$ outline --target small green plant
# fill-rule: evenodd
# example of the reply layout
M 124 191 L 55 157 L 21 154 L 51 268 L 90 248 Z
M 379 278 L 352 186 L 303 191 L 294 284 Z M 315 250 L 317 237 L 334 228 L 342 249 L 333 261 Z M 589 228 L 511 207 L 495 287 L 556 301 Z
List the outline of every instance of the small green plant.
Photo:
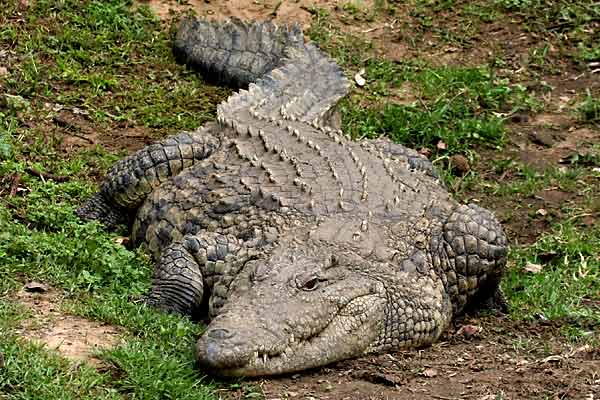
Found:
M 329 12 L 322 8 L 314 7 L 310 9 L 313 16 L 313 20 L 311 26 L 306 32 L 310 39 L 326 51 L 344 68 L 348 68 L 355 67 L 361 64 L 365 57 L 365 53 L 372 49 L 372 43 L 367 40 L 343 33 L 339 28 L 334 26 L 331 22 Z
M 588 88 L 586 96 L 583 102 L 578 105 L 577 110 L 583 122 L 600 124 L 600 98 L 593 97 Z
M 525 10 L 536 6 L 539 4 L 539 0 L 496 0 L 496 4 L 509 10 Z
M 387 135 L 400 142 L 415 148 L 425 147 L 447 150 L 448 153 L 467 152 L 473 144 L 480 144 L 495 147 L 502 146 L 504 135 L 504 120 L 497 114 L 511 112 L 528 107 L 525 101 L 527 97 L 522 87 L 509 85 L 508 81 L 495 78 L 488 68 L 431 67 L 423 63 L 396 64 L 381 60 L 370 60 L 367 64 L 366 73 L 369 83 L 365 88 L 366 92 L 362 91 L 342 103 L 345 129 L 355 137 L 376 137 L 380 135 Z M 414 102 L 399 104 L 390 102 L 388 98 L 395 88 L 407 86 L 413 90 Z M 365 107 L 365 97 L 372 101 L 372 105 Z M 444 147 L 435 147 L 442 141 Z

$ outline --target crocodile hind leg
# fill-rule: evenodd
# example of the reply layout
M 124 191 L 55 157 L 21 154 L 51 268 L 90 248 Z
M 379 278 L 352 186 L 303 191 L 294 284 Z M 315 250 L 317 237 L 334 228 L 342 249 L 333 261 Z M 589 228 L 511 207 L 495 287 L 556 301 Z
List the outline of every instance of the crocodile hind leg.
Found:
M 220 280 L 215 290 L 221 290 L 218 286 L 224 282 L 230 283 L 226 276 L 231 266 L 231 254 L 238 250 L 238 241 L 235 237 L 208 232 L 204 232 L 194 235 L 185 235 L 180 242 L 175 242 L 165 248 L 156 264 L 153 277 L 152 288 L 146 299 L 147 304 L 169 312 L 173 312 L 185 315 L 193 315 L 207 312 L 201 309 L 206 289 L 212 291 L 216 281 Z
M 473 204 L 459 206 L 450 216 L 444 226 L 443 238 L 440 248 L 434 252 L 434 264 L 445 270 L 446 287 L 451 297 L 455 313 L 462 312 L 466 305 L 470 308 L 491 305 L 502 311 L 506 311 L 506 303 L 499 288 L 499 282 L 505 267 L 508 243 L 499 223 L 490 211 Z
M 104 224 L 107 228 L 111 228 L 119 224 L 128 222 L 130 211 L 138 208 L 149 193 L 167 179 L 200 160 L 207 159 L 219 146 L 219 140 L 214 136 L 220 128 L 215 123 L 210 123 L 194 132 L 183 132 L 157 143 L 148 146 L 125 158 L 116 163 L 108 173 L 98 193 L 89 199 L 76 212 L 79 217 L 85 220 L 97 220 Z

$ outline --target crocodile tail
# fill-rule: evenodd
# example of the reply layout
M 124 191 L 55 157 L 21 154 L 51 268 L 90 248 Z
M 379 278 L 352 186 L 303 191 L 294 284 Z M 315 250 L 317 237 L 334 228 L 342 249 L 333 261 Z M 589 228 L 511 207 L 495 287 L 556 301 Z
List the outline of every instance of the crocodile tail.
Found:
M 245 23 L 237 19 L 219 23 L 187 18 L 181 23 L 175 44 L 176 52 L 183 61 L 199 69 L 205 77 L 234 86 L 248 86 L 248 90 L 241 90 L 219 106 L 218 113 L 221 122 L 248 124 L 243 115 L 246 110 L 255 118 L 278 120 L 285 119 L 299 120 L 309 123 L 330 125 L 337 102 L 348 93 L 350 85 L 336 62 L 311 43 L 305 44 L 302 32 L 297 25 L 278 27 L 270 22 Z
M 296 47 L 303 46 L 304 40 L 300 27 L 296 25 L 279 27 L 269 21 L 254 23 L 245 22 L 236 18 L 223 22 L 209 21 L 189 17 L 181 21 L 174 44 L 174 53 L 179 60 L 198 69 L 207 80 L 235 87 L 245 87 L 278 66 L 283 59 L 285 50 L 289 47 Z

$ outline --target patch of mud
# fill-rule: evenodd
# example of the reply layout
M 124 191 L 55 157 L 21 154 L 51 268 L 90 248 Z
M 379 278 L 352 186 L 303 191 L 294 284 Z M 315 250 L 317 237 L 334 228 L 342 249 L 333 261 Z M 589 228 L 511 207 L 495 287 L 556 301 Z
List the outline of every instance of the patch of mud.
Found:
M 218 20 L 235 17 L 248 21 L 271 19 L 279 24 L 287 24 L 298 23 L 305 29 L 309 27 L 311 20 L 309 9 L 312 5 L 320 6 L 332 2 L 322 1 L 309 1 L 301 0 L 297 2 L 283 1 L 228 0 L 224 1 L 196 0 L 189 0 L 185 2 L 180 2 L 172 0 L 149 0 L 138 2 L 142 4 L 147 4 L 160 19 L 167 20 L 179 13 L 194 11 L 197 15 Z
M 600 392 L 600 350 L 587 345 L 571 346 L 556 340 L 558 326 L 536 324 L 522 325 L 499 318 L 488 317 L 481 320 L 469 320 L 465 326 L 476 328 L 476 335 L 466 337 L 459 328 L 443 341 L 427 348 L 341 362 L 330 367 L 282 378 L 254 381 L 262 390 L 266 399 L 341 400 L 366 399 L 439 399 L 443 400 L 474 399 L 478 400 L 509 399 L 594 399 Z M 236 393 L 230 393 L 231 398 L 238 398 Z
M 560 164 L 568 164 L 576 157 L 589 155 L 593 150 L 593 146 L 600 141 L 600 133 L 596 130 L 591 129 L 587 127 L 577 127 L 573 126 L 567 129 L 544 131 L 537 129 L 531 129 L 527 136 L 528 142 L 521 142 L 519 145 L 519 158 L 525 163 L 535 168 L 542 169 Z
M 25 288 L 19 291 L 16 296 L 17 301 L 31 310 L 32 318 L 24 321 L 18 331 L 22 337 L 45 345 L 48 349 L 57 351 L 63 357 L 77 361 L 84 361 L 96 366 L 102 365 L 101 360 L 95 357 L 94 353 L 101 349 L 113 347 L 117 345 L 123 332 L 121 328 L 67 314 L 60 311 L 60 305 L 61 297 L 55 289 L 45 287 L 34 291 L 29 291 Z
M 96 123 L 89 120 L 83 111 L 76 109 L 62 109 L 53 115 L 52 120 L 53 125 L 51 128 L 55 135 L 56 139 L 60 141 L 60 146 L 65 152 L 70 152 L 78 149 L 92 147 L 99 145 L 109 151 L 118 151 L 127 150 L 128 154 L 136 151 L 156 140 L 151 135 L 149 130 L 138 126 L 136 127 L 124 126 L 116 128 L 108 128 L 104 129 Z

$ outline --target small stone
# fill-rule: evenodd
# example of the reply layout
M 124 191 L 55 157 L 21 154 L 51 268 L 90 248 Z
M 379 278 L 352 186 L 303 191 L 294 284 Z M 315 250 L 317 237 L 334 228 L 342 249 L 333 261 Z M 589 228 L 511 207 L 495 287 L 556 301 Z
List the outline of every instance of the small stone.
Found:
M 464 175 L 470 171 L 470 165 L 467 159 L 467 158 L 462 155 L 458 154 L 454 154 L 456 155 L 451 156 L 449 160 L 451 165 L 459 174 Z
M 447 144 L 441 140 L 439 140 L 436 146 L 438 150 L 447 150 Z
M 425 377 L 430 378 L 434 377 L 438 375 L 438 371 L 436 369 L 430 368 L 428 368 L 423 371 L 419 374 Z
M 552 147 L 557 141 L 557 137 L 551 133 L 546 131 L 537 132 L 539 131 L 533 131 L 528 134 L 529 139 L 534 143 L 546 147 Z
M 48 286 L 42 283 L 34 281 L 33 281 L 26 283 L 24 287 L 25 291 L 33 293 L 43 293 L 48 291 Z
M 6 67 L 0 66 L 0 77 L 4 76 L 8 74 L 8 69 Z
M 511 121 L 515 123 L 525 123 L 529 121 L 529 117 L 527 114 L 521 113 L 516 113 L 511 116 Z
M 466 338 L 470 338 L 476 335 L 481 332 L 482 328 L 480 326 L 472 325 L 464 325 L 457 331 L 457 335 L 461 335 L 465 337 Z

